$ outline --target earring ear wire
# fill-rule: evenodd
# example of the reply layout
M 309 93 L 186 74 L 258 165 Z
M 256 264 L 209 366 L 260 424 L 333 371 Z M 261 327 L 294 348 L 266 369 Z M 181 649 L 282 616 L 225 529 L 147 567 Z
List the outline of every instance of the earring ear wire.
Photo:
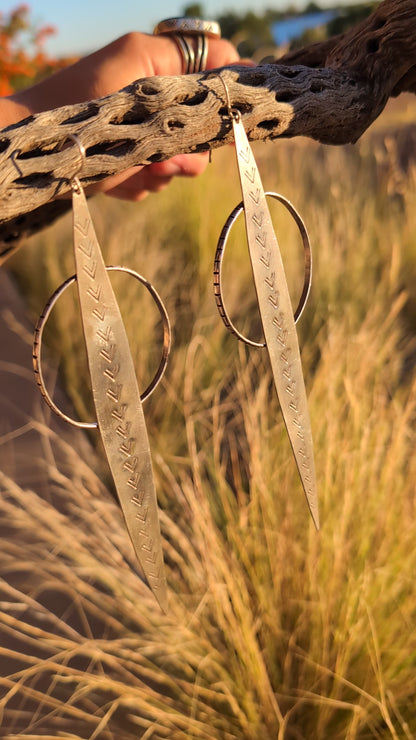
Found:
M 13 151 L 10 157 L 11 161 L 15 168 L 18 173 L 19 177 L 23 177 L 23 173 L 21 169 L 17 163 L 15 159 L 21 152 L 21 148 Z
M 230 97 L 228 87 L 225 81 L 220 73 L 215 73 L 219 78 L 223 86 L 226 98 L 227 106 L 230 117 L 232 114 L 232 109 Z
M 71 134 L 73 133 L 67 135 L 58 150 L 61 152 L 67 140 L 69 139 L 77 146 L 80 157 L 80 161 L 70 179 L 71 183 L 78 176 L 81 171 L 86 159 L 86 150 L 79 137 L 75 134 Z M 15 149 L 10 156 L 10 158 L 20 178 L 24 176 L 23 172 L 16 160 L 16 159 L 21 153 L 21 149 Z
M 71 184 L 72 189 L 81 187 L 78 177 L 85 163 L 86 157 L 86 150 L 80 139 L 78 135 L 70 133 L 63 142 L 59 150 L 60 152 L 68 139 L 69 139 L 75 144 L 78 150 L 80 156 L 80 160 L 74 172 L 69 180 Z

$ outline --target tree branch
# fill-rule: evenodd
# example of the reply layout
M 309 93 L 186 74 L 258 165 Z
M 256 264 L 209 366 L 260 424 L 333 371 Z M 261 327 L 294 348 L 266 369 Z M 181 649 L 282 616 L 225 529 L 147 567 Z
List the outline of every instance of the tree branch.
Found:
M 5 244 L 13 244 L 19 236 L 34 229 L 67 207 L 64 201 L 55 199 L 69 190 L 69 179 L 79 166 L 79 151 L 68 139 L 69 134 L 78 134 L 87 151 L 82 176 L 83 185 L 87 185 L 129 167 L 163 160 L 180 153 L 202 151 L 225 145 L 232 141 L 232 129 L 219 72 L 227 84 L 233 106 L 241 111 L 244 124 L 251 141 L 300 136 L 307 136 L 327 144 L 342 144 L 356 141 L 382 111 L 389 97 L 404 91 L 416 92 L 416 0 L 384 0 L 370 17 L 349 32 L 284 56 L 275 63 L 254 68 L 234 67 L 181 77 L 156 77 L 139 80 L 123 90 L 106 98 L 42 113 L 5 129 L 0 134 L 0 236 Z

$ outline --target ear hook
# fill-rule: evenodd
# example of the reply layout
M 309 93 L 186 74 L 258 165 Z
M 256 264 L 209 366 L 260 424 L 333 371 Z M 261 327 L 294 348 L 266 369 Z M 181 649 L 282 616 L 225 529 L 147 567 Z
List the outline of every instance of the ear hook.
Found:
M 19 177 L 23 177 L 23 173 L 21 169 L 15 160 L 15 157 L 21 154 L 21 149 L 16 149 L 18 150 L 14 150 L 10 156 L 11 161 L 18 173 Z
M 228 87 L 225 81 L 220 73 L 215 73 L 219 78 L 223 86 L 225 92 L 228 111 L 230 118 L 231 118 L 238 122 L 241 120 L 241 115 L 238 109 L 232 107 Z
M 78 149 L 80 157 L 80 161 L 75 171 L 72 175 L 70 179 L 71 183 L 75 181 L 83 166 L 84 162 L 86 158 L 86 151 L 84 146 L 76 134 L 68 134 L 58 150 L 61 151 L 67 139 L 71 139 L 76 145 Z M 24 176 L 23 172 L 16 160 L 16 159 L 21 153 L 21 149 L 15 149 L 10 156 L 10 158 L 20 178 Z
M 75 144 L 77 146 L 80 157 L 80 160 L 75 171 L 72 175 L 70 179 L 70 183 L 72 188 L 76 190 L 80 187 L 79 181 L 77 176 L 81 171 L 85 161 L 86 157 L 86 150 L 84 146 L 79 138 L 76 134 L 68 134 L 66 138 L 60 148 L 60 152 L 67 139 L 71 139 Z

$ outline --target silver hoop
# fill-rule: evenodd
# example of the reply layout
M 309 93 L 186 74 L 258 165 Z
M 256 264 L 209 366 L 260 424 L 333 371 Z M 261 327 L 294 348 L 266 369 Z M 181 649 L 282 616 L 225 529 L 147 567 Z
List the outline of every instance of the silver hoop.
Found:
M 85 429 L 94 429 L 98 427 L 97 422 L 80 422 L 65 414 L 54 402 L 50 396 L 46 387 L 43 375 L 41 361 L 41 355 L 43 332 L 52 309 L 59 298 L 70 285 L 76 281 L 76 275 L 73 275 L 63 282 L 55 291 L 47 302 L 39 318 L 35 329 L 33 347 L 33 367 L 38 385 L 44 399 L 51 409 L 62 419 L 74 426 Z M 139 281 L 148 289 L 160 312 L 163 324 L 163 343 L 162 356 L 158 367 L 152 380 L 140 397 L 142 402 L 150 396 L 157 386 L 164 375 L 171 346 L 171 329 L 168 314 L 163 302 L 153 285 L 138 273 L 131 269 L 121 266 L 106 266 L 107 271 L 114 271 L 125 272 Z
M 222 279 L 222 262 L 225 248 L 230 231 L 236 220 L 244 209 L 242 201 L 232 211 L 224 225 L 219 238 L 215 255 L 214 266 L 214 293 L 217 307 L 222 320 L 228 330 L 244 343 L 253 347 L 262 348 L 266 346 L 265 342 L 254 342 L 239 332 L 231 320 L 227 311 L 223 300 Z M 293 217 L 298 228 L 302 239 L 304 251 L 305 277 L 301 296 L 294 315 L 295 323 L 298 321 L 305 307 L 310 292 L 312 277 L 312 255 L 310 241 L 306 227 L 300 215 L 290 201 L 280 194 L 273 192 L 266 192 L 264 195 L 272 197 L 282 203 Z
M 198 73 L 205 70 L 208 52 L 208 38 L 221 38 L 221 30 L 219 24 L 214 21 L 208 21 L 196 18 L 191 18 L 183 17 L 181 18 L 171 18 L 163 20 L 157 24 L 153 32 L 154 35 L 171 35 L 176 42 L 184 62 L 184 74 Z M 194 47 L 194 39 L 196 39 L 196 46 Z

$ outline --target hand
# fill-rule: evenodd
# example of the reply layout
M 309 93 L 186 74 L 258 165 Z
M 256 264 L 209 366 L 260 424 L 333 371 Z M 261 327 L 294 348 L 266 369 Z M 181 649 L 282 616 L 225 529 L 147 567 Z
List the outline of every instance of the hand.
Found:
M 0 106 L 0 127 L 8 125 L 29 115 L 65 105 L 79 103 L 108 95 L 124 87 L 136 79 L 157 75 L 178 75 L 182 73 L 182 57 L 175 41 L 169 36 L 155 36 L 133 32 L 118 39 L 101 49 L 53 75 L 34 86 L 2 100 Z M 202 173 L 208 163 L 208 152 L 203 153 L 179 155 L 167 161 L 130 169 L 125 172 L 107 179 L 92 187 L 89 192 L 103 191 L 118 197 L 136 201 L 141 200 L 151 191 L 156 192 L 164 188 L 175 175 L 194 176 Z M 207 68 L 221 67 L 237 62 L 239 58 L 237 51 L 227 40 L 209 38 Z

